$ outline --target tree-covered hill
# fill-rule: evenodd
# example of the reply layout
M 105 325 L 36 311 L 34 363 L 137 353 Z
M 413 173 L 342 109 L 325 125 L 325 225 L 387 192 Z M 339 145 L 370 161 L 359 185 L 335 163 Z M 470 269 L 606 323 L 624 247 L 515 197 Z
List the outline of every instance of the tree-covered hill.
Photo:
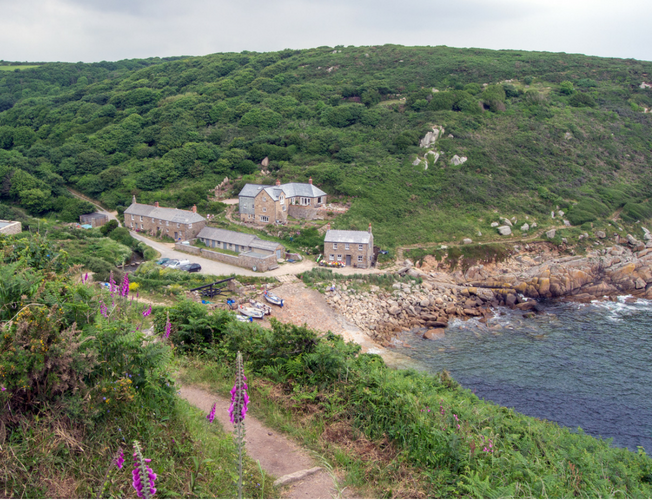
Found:
M 97 198 L 110 207 L 125 207 L 136 193 L 140 201 L 161 203 L 182 208 L 196 204 L 205 210 L 208 191 L 226 177 L 245 176 L 238 185 L 246 181 L 305 181 L 309 176 L 328 193 L 353 199 L 352 209 L 334 223 L 340 228 L 365 228 L 372 221 L 378 242 L 384 246 L 474 236 L 481 230 L 487 239 L 495 213 L 549 223 L 551 209 L 560 206 L 574 225 L 588 224 L 619 211 L 625 222 L 652 218 L 652 180 L 649 169 L 652 151 L 652 87 L 652 62 L 564 54 L 388 45 L 380 47 L 326 47 L 265 53 L 216 54 L 208 56 L 82 64 L 47 63 L 37 67 L 0 73 L 0 203 L 17 204 L 33 214 L 58 212 L 63 219 L 76 215 L 63 187 L 67 185 Z M 440 158 L 413 164 L 427 152 L 418 142 L 435 124 L 446 129 L 432 148 Z M 268 156 L 270 175 L 262 176 L 259 165 Z M 454 156 L 469 158 L 459 165 Z

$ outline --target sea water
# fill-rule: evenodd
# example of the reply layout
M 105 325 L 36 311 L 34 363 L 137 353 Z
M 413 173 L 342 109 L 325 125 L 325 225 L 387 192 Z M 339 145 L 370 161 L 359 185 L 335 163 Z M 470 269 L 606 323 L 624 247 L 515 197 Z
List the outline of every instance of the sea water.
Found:
M 613 439 L 613 445 L 634 450 L 640 445 L 652 454 L 652 302 L 621 297 L 615 302 L 595 302 L 590 304 L 558 303 L 545 304 L 545 313 L 526 320 L 522 312 L 501 308 L 495 310 L 496 316 L 484 324 L 476 320 L 451 322 L 442 340 L 424 340 L 414 332 L 401 334 L 398 350 L 416 361 L 415 365 L 432 372 L 448 370 L 457 381 L 480 397 L 530 416 L 553 421 L 573 429 L 580 427 L 589 435 Z

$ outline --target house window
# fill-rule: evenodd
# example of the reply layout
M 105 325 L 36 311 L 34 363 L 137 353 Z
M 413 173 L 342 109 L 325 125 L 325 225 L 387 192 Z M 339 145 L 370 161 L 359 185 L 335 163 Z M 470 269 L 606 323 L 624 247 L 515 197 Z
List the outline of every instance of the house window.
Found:
M 152 223 L 155 223 L 155 218 L 152 218 Z
M 349 250 L 349 244 L 347 243 L 345 243 L 345 250 Z
M 166 221 L 166 226 L 169 226 L 169 221 Z
M 192 228 L 192 223 L 190 223 L 189 225 L 188 223 L 188 228 Z
M 302 197 L 300 200 L 300 204 L 303 205 L 310 205 L 310 198 L 306 198 Z
M 363 257 L 364 256 L 360 255 L 358 257 L 358 262 L 363 262 Z
M 263 207 L 262 211 L 265 212 L 266 212 L 266 207 Z
M 263 222 L 267 222 L 269 221 L 269 217 L 267 216 L 262 216 L 261 214 L 260 219 L 260 221 Z
M 265 197 L 263 197 L 263 202 L 266 202 L 267 200 L 267 198 Z
M 133 222 L 134 219 L 134 215 L 131 215 L 131 219 Z
M 143 216 L 140 216 L 140 221 L 143 222 Z
M 334 261 L 335 256 L 332 254 L 330 254 L 329 257 L 329 261 Z
M 358 246 L 358 250 L 361 251 L 363 251 L 363 244 L 359 244 Z
M 342 256 L 343 255 L 339 254 L 337 256 L 337 261 L 342 261 Z
M 338 244 L 337 243 L 333 243 L 333 249 L 336 250 L 337 250 L 338 247 L 337 246 Z
M 177 223 L 177 228 L 180 228 L 180 223 Z
M 286 211 L 286 206 L 284 205 L 283 204 L 282 211 Z
M 320 197 L 318 197 L 317 202 L 320 203 L 322 202 L 322 198 Z
M 284 204 L 284 198 L 282 195 L 280 198 L 280 204 Z

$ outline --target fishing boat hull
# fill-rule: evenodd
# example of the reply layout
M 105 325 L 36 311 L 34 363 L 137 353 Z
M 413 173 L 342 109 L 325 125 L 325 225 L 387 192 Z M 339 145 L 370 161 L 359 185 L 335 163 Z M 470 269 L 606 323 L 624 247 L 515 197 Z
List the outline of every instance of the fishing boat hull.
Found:
M 260 302 L 254 300 L 250 300 L 250 303 L 252 307 L 261 311 L 266 315 L 270 315 L 271 313 L 271 307 L 267 305 Z
M 265 292 L 264 296 L 266 300 L 272 304 L 282 307 L 283 307 L 284 303 L 284 300 L 272 294 L 266 293 Z
M 240 306 L 238 309 L 238 312 L 243 315 L 258 319 L 262 319 L 264 317 L 264 313 L 261 311 L 252 307 L 244 307 Z

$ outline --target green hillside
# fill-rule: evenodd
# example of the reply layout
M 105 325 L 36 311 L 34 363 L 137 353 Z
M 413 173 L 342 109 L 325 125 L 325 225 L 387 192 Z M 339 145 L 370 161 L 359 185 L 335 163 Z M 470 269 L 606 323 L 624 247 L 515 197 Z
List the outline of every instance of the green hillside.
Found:
M 550 211 L 559 205 L 574 226 L 601 220 L 617 211 L 626 223 L 652 218 L 652 181 L 649 169 L 652 152 L 652 88 L 640 88 L 643 82 L 652 83 L 652 62 L 564 54 L 388 45 L 380 47 L 326 47 L 265 53 L 216 54 L 203 57 L 136 60 L 82 64 L 46 63 L 34 68 L 0 72 L 0 203 L 20 206 L 34 216 L 54 212 L 69 221 L 85 208 L 67 196 L 66 184 L 100 200 L 110 208 L 126 207 L 135 193 L 139 200 L 183 208 L 196 204 L 205 211 L 207 192 L 225 177 L 245 176 L 235 188 L 247 181 L 305 181 L 310 176 L 327 193 L 353 200 L 351 211 L 336 220 L 335 227 L 364 229 L 372 221 L 377 242 L 384 246 L 472 237 L 482 230 L 485 239 L 496 238 L 489 225 L 499 214 L 551 223 Z M 441 154 L 436 163 L 413 165 L 416 156 L 425 156 L 418 142 L 435 124 L 446 129 L 434 148 Z M 259 165 L 264 156 L 270 158 L 269 176 L 262 177 Z M 458 166 L 452 160 L 455 155 L 469 159 Z

